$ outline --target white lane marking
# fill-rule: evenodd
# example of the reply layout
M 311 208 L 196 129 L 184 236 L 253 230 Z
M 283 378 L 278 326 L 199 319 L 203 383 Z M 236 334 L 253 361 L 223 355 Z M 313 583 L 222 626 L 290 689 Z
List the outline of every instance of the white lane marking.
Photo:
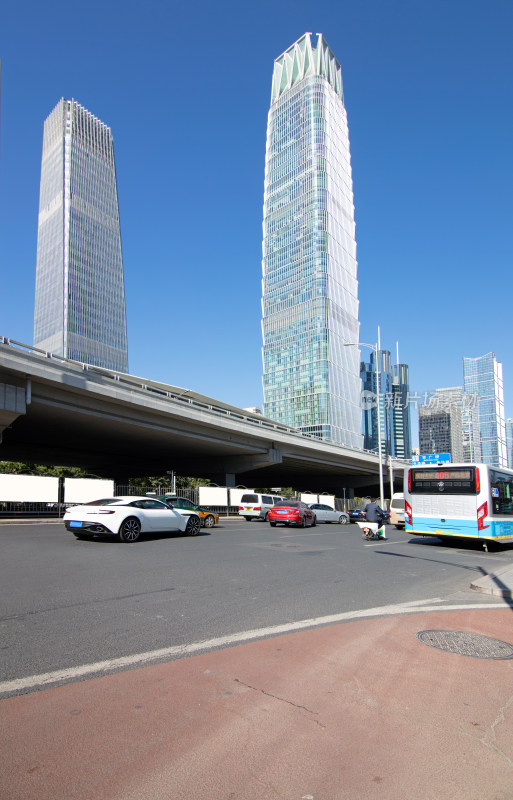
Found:
M 315 536 L 336 535 L 340 535 L 341 531 L 334 531 L 310 532 L 306 533 L 302 533 L 280 534 L 280 538 L 287 538 L 305 536 Z
M 387 538 L 387 539 L 378 542 L 378 541 L 374 542 L 370 544 L 364 544 L 365 547 L 381 546 L 384 544 L 404 544 L 408 543 L 401 540 L 391 540 Z
M 376 616 L 405 614 L 420 611 L 454 611 L 474 609 L 498 609 L 511 607 L 507 602 L 488 604 L 428 605 L 442 602 L 441 598 L 431 598 L 425 600 L 415 601 L 341 613 L 257 629 L 250 630 L 189 644 L 179 645 L 78 666 L 0 683 L 0 693 L 14 692 L 39 686 L 46 686 L 59 682 L 70 681 L 90 675 L 146 664 L 153 661 L 179 656 L 183 657 L 204 650 L 224 647 L 270 636 L 289 633 L 307 628 Z

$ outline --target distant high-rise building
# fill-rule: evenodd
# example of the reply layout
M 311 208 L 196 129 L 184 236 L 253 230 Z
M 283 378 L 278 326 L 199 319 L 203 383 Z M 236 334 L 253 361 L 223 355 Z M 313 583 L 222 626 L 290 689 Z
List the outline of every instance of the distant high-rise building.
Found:
M 463 447 L 461 406 L 451 402 L 450 390 L 441 389 L 436 391 L 427 405 L 419 406 L 418 412 L 419 418 L 419 448 L 421 456 L 433 453 L 450 453 L 452 462 L 457 463 L 463 461 Z
M 39 348 L 72 359 L 123 372 L 128 372 L 125 297 L 117 187 L 112 134 L 108 127 L 73 100 L 61 99 L 44 123 L 38 230 L 34 331 L 34 345 Z
M 375 367 L 375 354 L 371 352 L 369 362 L 361 361 L 360 366 L 361 386 L 362 398 L 361 402 L 362 408 L 362 422 L 363 444 L 364 449 L 378 452 L 377 398 L 377 377 Z
M 478 400 L 476 395 L 462 393 L 462 426 L 463 448 L 463 461 L 467 463 L 482 463 L 481 445 L 479 423 L 479 415 Z
M 435 452 L 449 452 L 453 462 L 481 462 L 481 455 L 478 420 L 477 415 L 477 398 L 473 395 L 466 394 L 460 386 L 436 389 L 435 393 L 430 396 L 428 404 L 419 411 L 419 436 L 420 452 L 424 454 Z
M 506 421 L 506 434 L 507 456 L 507 467 L 513 470 L 513 419 L 509 418 Z
M 390 352 L 386 350 L 379 350 L 380 415 L 382 457 L 391 456 L 408 460 L 411 456 L 411 435 L 409 393 L 409 372 L 407 364 L 398 364 L 392 365 Z M 360 371 L 362 382 L 362 428 L 365 449 L 378 451 L 377 377 L 375 363 L 375 353 L 371 352 L 369 362 L 361 362 Z
M 371 352 L 369 362 L 360 362 L 360 372 L 362 383 L 362 399 L 364 447 L 365 449 L 378 451 L 378 425 L 376 360 L 375 353 Z M 380 403 L 379 408 L 381 449 L 383 458 L 387 458 L 392 452 L 393 423 L 392 392 L 393 380 L 390 351 L 379 349 L 378 354 Z
M 496 360 L 495 354 L 491 352 L 480 357 L 472 358 L 463 357 L 463 364 L 464 391 L 468 394 L 476 395 L 478 404 L 479 430 L 482 462 L 495 467 L 507 466 L 506 437 L 503 390 L 502 364 Z
M 359 348 L 343 346 L 359 342 L 357 265 L 352 180 L 347 119 L 343 96 L 341 68 L 322 35 L 318 33 L 316 45 L 308 32 L 275 61 L 267 133 L 263 230 L 263 295 L 262 306 L 264 415 L 322 439 L 362 447 Z
M 409 370 L 408 365 L 398 363 L 393 366 L 392 397 L 393 427 L 392 446 L 392 455 L 397 458 L 406 459 L 411 459 L 411 423 L 410 408 L 409 385 Z

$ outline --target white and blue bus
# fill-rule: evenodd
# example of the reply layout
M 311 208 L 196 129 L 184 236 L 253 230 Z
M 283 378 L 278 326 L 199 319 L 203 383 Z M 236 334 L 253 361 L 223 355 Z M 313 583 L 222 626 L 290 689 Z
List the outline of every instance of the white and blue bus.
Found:
M 484 547 L 490 541 L 513 542 L 513 470 L 477 464 L 450 464 L 442 466 L 415 466 L 408 469 L 404 487 L 405 507 L 405 533 L 443 538 L 454 537 L 483 540 Z

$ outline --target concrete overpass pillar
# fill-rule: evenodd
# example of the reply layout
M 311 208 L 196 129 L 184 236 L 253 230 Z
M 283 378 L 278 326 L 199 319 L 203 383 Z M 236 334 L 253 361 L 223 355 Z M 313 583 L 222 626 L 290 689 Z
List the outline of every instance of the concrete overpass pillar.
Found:
M 220 486 L 224 486 L 230 488 L 236 488 L 236 475 L 233 473 L 223 473 L 225 472 L 211 475 L 211 481 L 218 484 Z
M 26 413 L 26 403 L 28 395 L 28 402 L 30 402 L 29 391 L 29 387 L 22 387 L 0 382 L 0 442 L 2 431 L 8 427 L 21 415 Z

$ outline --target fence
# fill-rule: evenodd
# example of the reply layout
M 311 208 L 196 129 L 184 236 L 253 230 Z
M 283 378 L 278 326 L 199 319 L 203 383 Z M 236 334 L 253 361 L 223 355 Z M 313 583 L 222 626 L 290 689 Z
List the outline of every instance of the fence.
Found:
M 138 496 L 145 495 L 160 496 L 172 493 L 172 486 L 167 485 L 142 487 L 119 484 L 98 479 L 77 479 L 35 476 L 0 474 L 0 518 L 9 518 L 62 517 L 67 506 L 111 496 Z M 241 496 L 251 489 L 230 489 L 223 487 L 198 486 L 194 488 L 177 490 L 176 494 L 223 516 L 237 515 Z M 334 506 L 338 510 L 344 510 L 344 502 L 341 498 L 319 495 L 308 495 L 307 502 L 325 502 Z M 358 505 L 354 500 L 347 499 L 345 506 L 348 511 Z
M 173 490 L 172 486 L 164 485 L 155 487 L 155 486 L 142 487 L 129 485 L 115 484 L 115 496 L 139 496 L 150 495 L 158 497 L 167 494 L 172 494 Z M 185 490 L 183 494 L 182 491 L 176 493 L 177 495 L 185 497 L 190 500 L 196 502 L 193 496 L 188 494 L 190 492 L 194 493 L 196 490 Z
M 238 498 L 237 505 L 233 505 L 233 498 L 230 506 L 225 502 L 206 502 L 201 496 L 201 489 L 206 490 L 212 487 L 195 486 L 195 488 L 187 489 L 176 489 L 176 496 L 182 497 L 208 510 L 224 516 L 235 515 L 238 513 Z M 160 497 L 166 494 L 173 494 L 172 487 L 168 486 L 137 487 L 122 485 L 116 485 L 116 495 L 148 495 Z
M 65 478 L 59 477 L 10 474 L 0 474 L 0 518 L 61 517 L 67 505 L 89 502 L 94 499 L 112 496 L 114 489 L 114 482 L 109 480 L 82 478 Z

